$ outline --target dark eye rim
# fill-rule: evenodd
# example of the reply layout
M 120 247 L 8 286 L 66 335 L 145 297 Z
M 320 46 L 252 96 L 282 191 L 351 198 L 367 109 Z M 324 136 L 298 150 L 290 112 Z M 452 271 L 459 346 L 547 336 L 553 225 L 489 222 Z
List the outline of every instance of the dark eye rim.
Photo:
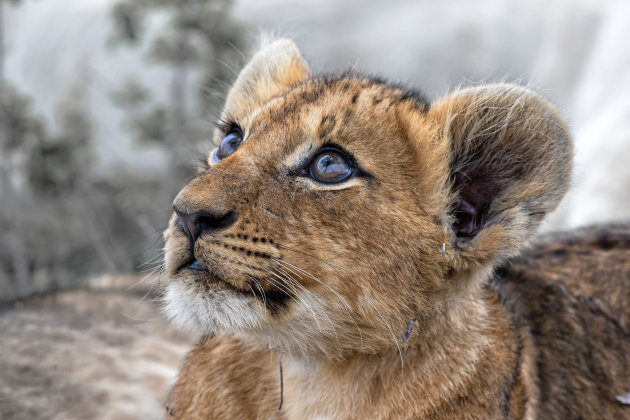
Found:
M 229 122 L 224 124 L 225 125 L 221 129 L 224 133 L 222 140 L 212 153 L 212 158 L 216 164 L 217 163 L 232 155 L 225 156 L 224 158 L 220 158 L 218 154 L 221 147 L 221 144 L 224 139 L 230 135 L 234 134 L 238 136 L 240 140 L 239 146 L 240 148 L 240 144 L 244 139 L 244 134 L 241 128 L 237 123 L 233 122 Z
M 324 185 L 333 185 L 342 183 L 356 177 L 369 177 L 369 175 L 358 166 L 353 156 L 341 147 L 335 144 L 326 144 L 315 151 L 302 167 L 297 171 L 296 175 L 309 178 L 315 182 Z M 331 151 L 337 153 L 344 157 L 351 169 L 350 173 L 346 176 L 338 180 L 332 181 L 326 181 L 315 178 L 312 172 L 312 163 L 323 154 Z

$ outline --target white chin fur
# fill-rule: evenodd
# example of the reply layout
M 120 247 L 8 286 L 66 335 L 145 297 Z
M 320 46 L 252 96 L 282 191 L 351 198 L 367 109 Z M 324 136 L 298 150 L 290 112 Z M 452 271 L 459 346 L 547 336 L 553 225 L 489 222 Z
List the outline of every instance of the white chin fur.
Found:
M 212 291 L 210 295 L 201 293 L 193 286 L 189 286 L 176 281 L 168 284 L 163 300 L 163 310 L 171 321 L 180 328 L 192 332 L 201 332 L 207 334 L 230 330 L 254 329 L 260 327 L 262 317 L 261 308 L 257 306 L 254 300 L 241 296 L 236 296 L 230 291 Z

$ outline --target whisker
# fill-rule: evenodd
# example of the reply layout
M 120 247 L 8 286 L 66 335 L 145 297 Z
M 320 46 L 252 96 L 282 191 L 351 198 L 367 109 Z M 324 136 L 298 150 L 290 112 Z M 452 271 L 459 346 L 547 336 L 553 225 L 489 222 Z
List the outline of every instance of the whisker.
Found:
M 312 293 L 301 284 L 289 275 L 288 278 L 282 277 L 293 290 L 300 299 L 303 300 L 295 288 L 297 286 L 307 294 L 312 295 Z M 335 326 L 328 314 L 325 310 L 320 311 L 326 318 L 331 327 L 337 341 L 338 343 L 338 337 Z M 304 302 L 307 306 L 313 315 L 314 319 L 321 331 L 321 327 L 314 311 L 311 306 L 308 302 L 304 300 Z M 273 270 L 272 274 L 278 275 Z M 321 306 L 318 302 L 318 306 L 322 307 Z
M 286 266 L 290 270 L 297 274 L 301 277 L 299 273 L 301 273 L 309 278 L 325 287 L 330 291 L 336 295 L 344 304 L 349 311 L 351 308 L 345 299 L 329 286 L 325 284 L 320 280 L 309 272 L 298 267 L 281 259 L 271 258 L 275 261 Z
M 385 320 L 376 306 L 373 306 L 373 308 L 389 330 L 396 345 L 397 346 L 400 357 L 401 365 L 401 370 L 404 366 L 403 358 L 402 354 L 402 351 L 395 334 L 394 333 L 391 327 Z
M 305 287 L 290 274 L 285 271 L 280 267 L 275 267 L 278 269 L 286 276 L 288 281 L 298 287 L 302 290 L 308 295 L 315 296 L 312 292 Z M 327 311 L 323 310 L 322 313 L 327 319 L 333 330 L 336 337 L 337 337 L 335 326 L 329 316 Z M 317 301 L 319 306 L 323 306 Z
M 271 274 L 281 281 L 281 284 L 271 279 L 267 279 L 268 281 L 291 297 L 295 302 L 299 304 L 301 303 L 311 312 L 319 330 L 322 331 L 321 325 L 320 325 L 315 313 L 310 305 L 300 297 L 297 291 L 293 285 L 287 284 L 285 280 L 280 277 L 276 274 L 270 271 L 267 273 Z M 300 301 L 296 300 L 300 298 Z
M 258 299 L 258 297 L 254 291 L 252 287 L 249 283 L 246 283 L 248 287 L 251 291 L 255 299 Z
M 362 332 L 360 328 L 352 316 L 352 309 L 344 297 L 342 296 L 336 291 L 329 286 L 325 284 L 320 280 L 309 272 L 298 267 L 281 259 L 275 258 L 271 258 L 276 262 L 282 265 L 295 274 L 300 278 L 304 275 L 310 278 L 320 284 L 328 290 L 332 292 L 343 304 L 343 308 L 351 321 L 357 329 L 359 334 L 360 342 L 360 346 L 363 347 L 363 339 Z
M 321 326 L 317 320 L 317 319 L 314 313 L 308 304 L 300 301 L 294 297 L 288 287 L 288 285 L 281 284 L 277 282 L 270 278 L 265 279 L 276 287 L 282 291 L 294 301 L 298 304 L 302 303 L 313 313 L 314 319 L 316 322 L 321 333 L 321 330 L 322 332 Z
M 265 310 L 266 312 L 267 306 L 266 295 L 264 290 L 261 285 L 257 279 L 249 275 L 246 276 L 251 279 L 254 283 L 258 290 L 260 291 L 263 303 Z
M 161 249 L 163 250 L 158 251 L 155 256 L 146 261 L 140 261 L 140 265 L 136 268 L 140 268 L 146 265 L 150 265 L 154 263 L 159 260 L 163 259 L 166 253 L 166 249 Z

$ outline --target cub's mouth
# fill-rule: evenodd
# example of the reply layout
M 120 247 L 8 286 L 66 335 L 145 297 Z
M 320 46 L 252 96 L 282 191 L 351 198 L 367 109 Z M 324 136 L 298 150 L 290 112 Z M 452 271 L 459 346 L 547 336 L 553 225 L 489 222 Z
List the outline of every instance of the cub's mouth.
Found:
M 183 270 L 188 270 L 200 272 L 208 272 L 209 270 L 200 262 L 196 259 L 195 259 L 191 262 L 186 263 L 176 270 L 179 272 Z
M 202 283 L 207 284 L 216 283 L 226 287 L 231 290 L 240 294 L 246 294 L 250 293 L 250 290 L 244 290 L 238 287 L 219 275 L 216 271 L 210 269 L 203 263 L 193 256 L 190 260 L 180 266 L 177 270 L 177 274 L 187 276 L 191 276 L 195 283 Z
M 191 214 L 183 213 L 176 210 L 170 223 L 167 238 L 167 270 L 171 276 L 167 294 L 170 310 L 177 309 L 179 318 L 187 316 L 181 314 L 193 314 L 201 325 L 209 319 L 214 319 L 218 325 L 224 325 L 223 319 L 233 319 L 246 313 L 248 318 L 257 324 L 261 319 L 286 313 L 301 287 L 302 276 L 299 271 L 292 272 L 293 265 L 283 260 L 282 247 L 277 241 L 251 220 L 251 216 L 243 216 L 243 223 L 237 223 L 243 210 L 217 214 L 203 211 Z
M 264 276 L 258 276 L 242 274 L 243 279 L 241 284 L 237 284 L 231 279 L 226 278 L 214 269 L 210 263 L 205 263 L 193 254 L 183 263 L 176 270 L 177 277 L 191 281 L 195 284 L 197 292 L 209 297 L 218 290 L 228 290 L 243 298 L 256 301 L 273 314 L 277 314 L 281 311 L 287 308 L 290 299 L 295 299 L 287 288 L 275 288 L 269 287 L 269 284 L 277 283 L 277 279 L 269 279 Z M 231 272 L 240 271 L 235 267 L 231 267 Z M 221 267 L 222 271 L 228 267 Z

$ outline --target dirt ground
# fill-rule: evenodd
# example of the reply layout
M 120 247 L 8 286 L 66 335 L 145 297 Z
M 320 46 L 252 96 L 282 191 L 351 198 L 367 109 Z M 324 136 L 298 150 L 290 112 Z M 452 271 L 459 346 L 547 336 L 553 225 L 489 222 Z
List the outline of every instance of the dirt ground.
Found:
M 141 277 L 105 277 L 92 281 L 89 287 L 22 302 L 0 310 L 0 419 L 147 419 L 162 418 L 166 396 L 175 379 L 179 364 L 193 341 L 192 337 L 184 336 L 169 325 L 160 314 L 155 292 L 151 290 L 151 281 L 139 282 Z

